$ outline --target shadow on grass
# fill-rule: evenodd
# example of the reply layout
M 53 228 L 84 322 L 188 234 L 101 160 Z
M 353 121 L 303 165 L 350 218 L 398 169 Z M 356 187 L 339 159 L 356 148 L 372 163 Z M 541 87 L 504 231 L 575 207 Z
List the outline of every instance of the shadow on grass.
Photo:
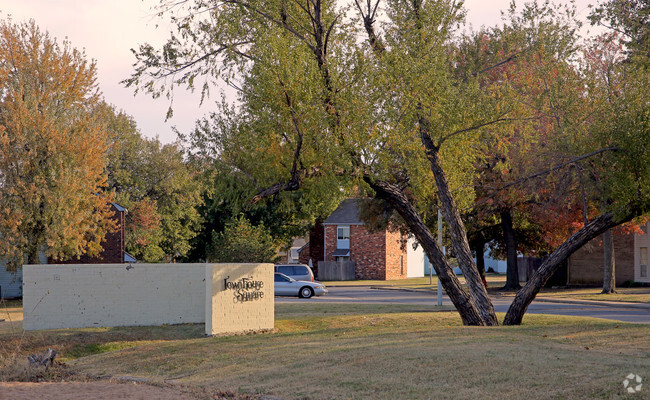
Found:
M 64 361 L 95 354 L 134 347 L 143 344 L 204 337 L 204 324 L 184 324 L 182 325 L 171 325 L 140 327 L 119 327 L 49 330 L 41 331 L 30 331 L 0 335 L 1 346 L 0 351 L 0 358 L 7 358 L 12 357 L 19 358 L 32 354 L 45 352 L 47 348 L 55 348 L 59 355 L 59 360 Z

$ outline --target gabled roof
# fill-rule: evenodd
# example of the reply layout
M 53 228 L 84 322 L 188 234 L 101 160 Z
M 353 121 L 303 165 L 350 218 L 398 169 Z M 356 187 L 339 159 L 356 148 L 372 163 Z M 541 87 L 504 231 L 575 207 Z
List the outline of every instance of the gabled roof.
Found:
M 126 209 L 120 205 L 114 202 L 110 203 L 115 207 L 118 212 L 122 212 L 126 211 Z
M 124 254 L 124 262 L 127 263 L 132 263 L 137 262 L 137 259 L 125 251 Z
M 362 225 L 365 223 L 360 219 L 359 212 L 359 206 L 362 199 L 347 199 L 342 201 L 335 211 L 324 221 L 323 225 Z

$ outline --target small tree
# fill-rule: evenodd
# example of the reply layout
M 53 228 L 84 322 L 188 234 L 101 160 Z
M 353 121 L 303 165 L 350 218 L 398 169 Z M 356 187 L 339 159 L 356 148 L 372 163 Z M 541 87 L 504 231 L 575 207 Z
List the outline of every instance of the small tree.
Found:
M 253 226 L 243 215 L 226 224 L 224 231 L 214 235 L 213 246 L 209 259 L 214 262 L 274 262 L 277 258 L 277 249 L 269 232 L 263 225 Z

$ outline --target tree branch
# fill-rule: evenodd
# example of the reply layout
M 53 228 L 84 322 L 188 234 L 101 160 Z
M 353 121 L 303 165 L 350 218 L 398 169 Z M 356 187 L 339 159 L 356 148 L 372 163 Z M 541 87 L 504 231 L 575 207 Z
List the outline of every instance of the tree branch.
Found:
M 495 191 L 494 193 L 486 197 L 480 202 L 468 208 L 474 208 L 483 204 L 496 195 L 500 191 L 507 189 L 507 188 L 521 184 L 526 181 L 532 179 L 539 177 L 580 161 L 608 151 L 619 151 L 620 149 L 615 146 L 610 146 L 612 147 L 603 148 L 567 161 L 559 164 L 547 169 L 519 179 L 500 187 L 491 189 Z

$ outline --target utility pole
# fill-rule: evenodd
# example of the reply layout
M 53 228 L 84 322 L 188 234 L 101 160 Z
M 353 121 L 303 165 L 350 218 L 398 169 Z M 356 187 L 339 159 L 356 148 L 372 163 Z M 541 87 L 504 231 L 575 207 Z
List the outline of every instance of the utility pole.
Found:
M 442 245 L 442 218 L 440 209 L 438 209 L 438 241 L 439 245 L 442 250 L 443 254 L 443 256 L 445 255 L 445 251 Z M 437 304 L 438 306 L 442 306 L 442 289 L 439 276 L 438 275 L 437 284 Z

